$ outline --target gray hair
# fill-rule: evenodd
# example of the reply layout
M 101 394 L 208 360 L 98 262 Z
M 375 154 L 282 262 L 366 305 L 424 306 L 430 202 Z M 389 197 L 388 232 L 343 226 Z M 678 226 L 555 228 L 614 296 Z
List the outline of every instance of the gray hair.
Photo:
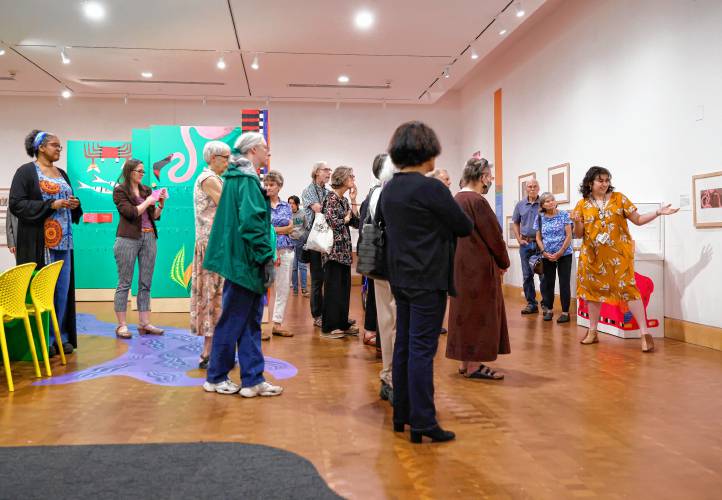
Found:
M 234 147 L 241 155 L 245 155 L 254 147 L 260 144 L 264 143 L 265 139 L 262 133 L 256 132 L 245 132 L 235 141 Z
M 540 195 L 539 200 L 539 212 L 542 213 L 546 213 L 546 211 L 543 207 L 544 203 L 550 199 L 555 199 L 554 195 L 550 192 L 545 192 Z
M 491 166 L 485 158 L 470 158 L 467 162 L 463 170 L 462 177 L 464 184 L 465 185 L 471 182 L 477 182 L 483 175 L 485 171 L 491 171 Z
M 324 161 L 319 161 L 314 163 L 312 168 L 311 175 L 312 180 L 315 181 L 319 170 L 323 168 L 327 167 L 327 163 Z
M 223 155 L 226 154 L 230 155 L 230 146 L 224 142 L 218 141 L 210 141 L 204 146 L 203 151 L 203 158 L 207 165 L 210 163 L 213 156 Z
M 275 170 L 270 170 L 264 177 L 264 182 L 267 181 L 276 183 L 279 187 L 282 187 L 284 183 L 284 179 L 282 175 L 279 171 Z
M 430 172 L 427 176 L 439 179 L 443 172 L 444 173 L 448 176 L 450 176 L 449 175 L 447 170 L 443 168 L 436 168 L 431 172 Z
M 351 175 L 353 171 L 352 167 L 342 166 L 338 166 L 333 172 L 331 178 L 331 188 L 338 188 L 343 186 L 346 181 Z

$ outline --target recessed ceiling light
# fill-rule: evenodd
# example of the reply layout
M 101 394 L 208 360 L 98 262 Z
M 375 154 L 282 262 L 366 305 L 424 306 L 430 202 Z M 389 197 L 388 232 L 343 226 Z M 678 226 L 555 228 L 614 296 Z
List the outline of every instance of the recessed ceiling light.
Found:
M 472 60 L 477 60 L 479 57 L 478 53 L 472 47 L 471 52 L 471 56 L 470 56 Z
M 67 55 L 65 48 L 62 48 L 61 51 L 61 57 L 62 63 L 66 65 L 69 64 L 70 64 L 71 60 L 70 59 Z
M 340 75 L 338 78 L 338 82 L 341 83 L 348 83 L 350 80 L 348 76 L 344 75 Z
M 0 49 L 0 56 L 1 56 L 5 55 L 6 51 L 4 49 Z
M 227 66 L 225 62 L 223 57 L 220 57 L 218 61 L 217 62 L 217 68 L 222 70 L 226 68 Z
M 520 18 L 524 16 L 525 15 L 525 11 L 519 2 L 515 5 L 516 17 L 519 18 Z
M 255 70 L 258 70 L 260 66 L 259 67 L 258 54 L 254 55 L 254 58 L 251 64 L 251 68 Z
M 502 36 L 506 34 L 507 32 L 508 31 L 504 28 L 502 28 L 501 30 L 500 28 L 499 35 L 501 35 Z
M 365 30 L 370 28 L 374 23 L 374 14 L 368 11 L 361 11 L 356 14 L 354 21 L 357 28 Z
M 68 99 L 72 96 L 72 92 L 68 89 L 67 88 L 63 90 L 62 89 L 61 95 L 63 98 Z
M 83 3 L 83 12 L 87 18 L 94 21 L 98 21 L 104 19 L 106 13 L 104 7 L 100 3 L 92 1 L 88 1 Z
M 141 73 L 141 76 L 144 78 L 151 78 L 153 77 L 153 73 L 151 72 L 145 71 Z

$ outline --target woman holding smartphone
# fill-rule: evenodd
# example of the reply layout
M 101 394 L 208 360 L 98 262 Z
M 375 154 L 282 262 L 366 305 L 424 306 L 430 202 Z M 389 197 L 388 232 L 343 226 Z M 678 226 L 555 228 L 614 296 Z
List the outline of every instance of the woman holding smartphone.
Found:
M 74 195 L 67 173 L 54 164 L 60 159 L 62 146 L 58 137 L 52 133 L 34 129 L 25 138 L 25 151 L 34 160 L 19 167 L 13 178 L 10 193 L 10 212 L 18 218 L 18 228 L 16 244 L 16 255 L 17 265 L 35 261 L 38 269 L 53 262 L 63 261 L 54 296 L 54 304 L 61 332 L 62 346 L 50 345 L 49 356 L 57 355 L 61 346 L 65 354 L 72 353 L 77 344 L 75 312 L 75 296 L 73 272 L 73 248 L 72 225 L 78 223 L 82 214 L 79 200 Z

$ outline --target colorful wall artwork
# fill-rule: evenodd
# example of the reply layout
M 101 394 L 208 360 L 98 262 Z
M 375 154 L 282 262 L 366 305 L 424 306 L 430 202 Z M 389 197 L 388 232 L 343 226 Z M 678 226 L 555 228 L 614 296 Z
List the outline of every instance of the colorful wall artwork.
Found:
M 696 228 L 707 228 L 722 227 L 722 171 L 693 176 L 692 194 L 693 202 L 693 212 L 694 224 Z

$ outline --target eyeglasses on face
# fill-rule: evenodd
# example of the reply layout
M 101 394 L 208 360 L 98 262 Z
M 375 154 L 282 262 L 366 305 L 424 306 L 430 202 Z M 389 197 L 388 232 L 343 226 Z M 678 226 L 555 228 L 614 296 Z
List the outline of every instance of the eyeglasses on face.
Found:
M 48 143 L 47 142 L 46 147 L 52 147 L 60 151 L 64 150 L 63 149 L 63 147 L 60 143 L 54 142 L 52 143 Z
M 146 172 L 142 169 L 135 169 L 132 171 L 140 174 L 141 174 L 141 175 L 145 173 Z

